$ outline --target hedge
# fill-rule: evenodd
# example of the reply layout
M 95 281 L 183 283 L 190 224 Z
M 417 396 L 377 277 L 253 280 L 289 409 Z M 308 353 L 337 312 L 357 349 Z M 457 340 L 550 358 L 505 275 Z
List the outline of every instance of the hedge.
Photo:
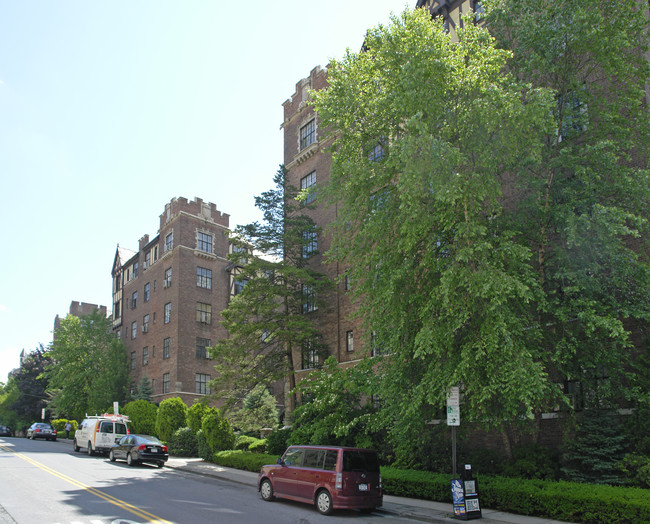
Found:
M 219 451 L 214 453 L 212 461 L 218 465 L 255 472 L 259 472 L 262 466 L 269 464 L 275 464 L 280 456 L 275 455 L 247 452 L 239 450 L 230 450 L 226 451 Z
M 479 495 L 482 506 L 501 511 L 573 522 L 596 524 L 640 522 L 650 522 L 650 492 L 645 489 L 556 481 L 535 480 L 480 476 L 479 481 Z M 381 470 L 384 494 L 425 499 L 451 503 L 450 476 L 420 471 L 400 470 L 384 466 Z

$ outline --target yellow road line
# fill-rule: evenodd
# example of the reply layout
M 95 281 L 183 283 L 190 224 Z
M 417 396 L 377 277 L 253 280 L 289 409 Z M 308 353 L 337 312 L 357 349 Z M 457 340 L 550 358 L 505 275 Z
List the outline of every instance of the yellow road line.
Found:
M 172 524 L 171 522 L 160 518 L 146 511 L 85 484 L 79 481 L 61 473 L 23 454 L 15 451 L 9 447 L 0 444 L 0 449 L 14 454 L 18 457 L 46 472 L 88 492 L 100 498 L 137 516 L 146 519 L 149 523 L 156 524 Z

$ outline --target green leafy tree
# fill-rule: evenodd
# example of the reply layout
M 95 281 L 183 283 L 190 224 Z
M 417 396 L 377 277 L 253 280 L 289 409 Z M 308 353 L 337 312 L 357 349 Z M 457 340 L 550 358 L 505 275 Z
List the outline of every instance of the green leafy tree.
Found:
M 88 413 L 98 413 L 107 410 L 114 401 L 121 402 L 125 398 L 128 381 L 128 365 L 123 343 L 112 333 L 110 320 L 95 310 L 92 314 L 80 317 L 69 315 L 61 321 L 60 327 L 55 330 L 54 339 L 49 354 L 52 360 L 43 375 L 49 380 L 48 391 L 51 397 L 49 404 L 56 414 L 80 420 Z
M 259 385 L 245 397 L 242 408 L 228 415 L 229 420 L 233 426 L 247 434 L 255 434 L 258 436 L 262 428 L 276 428 L 278 425 L 278 410 L 276 404 L 276 399 L 271 395 L 266 387 Z
M 4 424 L 11 426 L 14 432 L 18 431 L 32 419 L 21 419 L 16 412 L 11 409 L 11 405 L 19 399 L 20 393 L 13 377 L 10 376 L 6 384 L 0 383 L 0 420 L 2 420 Z
M 158 408 L 156 405 L 144 399 L 138 399 L 130 402 L 123 406 L 121 410 L 122 414 L 128 416 L 131 424 L 131 430 L 136 433 L 156 436 L 156 430 L 155 430 Z
M 51 358 L 46 349 L 42 345 L 27 355 L 20 368 L 13 377 L 15 385 L 19 393 L 19 397 L 10 405 L 10 409 L 14 411 L 21 420 L 32 421 L 41 420 L 42 409 L 47 407 L 47 401 L 48 397 L 46 393 L 48 385 L 48 380 L 43 375 L 47 365 L 51 363 Z
M 258 384 L 268 386 L 279 380 L 288 382 L 290 391 L 295 386 L 294 369 L 294 356 L 307 346 L 320 353 L 326 353 L 313 320 L 303 312 L 307 300 L 316 308 L 331 285 L 324 275 L 311 268 L 309 261 L 316 251 L 306 251 L 313 236 L 319 234 L 313 220 L 303 211 L 309 207 L 297 200 L 300 192 L 286 182 L 285 169 L 281 167 L 274 178 L 275 187 L 255 199 L 255 205 L 263 212 L 263 221 L 237 227 L 231 239 L 238 248 L 229 258 L 238 269 L 237 281 L 244 285 L 241 293 L 232 298 L 228 306 L 222 313 L 223 323 L 230 337 L 221 340 L 209 351 L 215 362 L 216 378 L 211 384 L 212 390 L 230 406 L 242 401 Z M 284 400 L 288 412 L 292 411 L 293 397 Z
M 644 91 L 649 81 L 647 7 L 634 0 L 624 0 L 614 3 L 595 0 L 565 0 L 561 2 L 501 0 L 486 0 L 488 26 L 500 45 L 514 52 L 507 66 L 521 79 L 554 92 L 553 130 L 543 142 L 542 160 L 512 181 L 519 200 L 508 218 L 534 252 L 532 263 L 545 298 L 538 306 L 538 324 L 544 327 L 540 344 L 546 349 L 547 361 L 564 377 L 580 385 L 582 402 L 587 407 L 604 406 L 626 393 L 625 369 L 634 354 L 629 329 L 647 329 L 650 312 L 650 267 L 648 263 L 648 212 L 650 201 L 648 158 L 650 135 L 650 118 Z
M 173 433 L 178 429 L 186 426 L 187 414 L 187 407 L 181 399 L 177 397 L 162 400 L 158 408 L 155 425 L 156 436 L 166 442 L 170 439 Z
M 329 357 L 322 369 L 313 372 L 299 384 L 297 390 L 305 400 L 296 410 L 294 428 L 289 439 L 290 444 L 342 445 L 362 447 L 376 447 L 379 443 L 374 437 L 371 427 L 371 422 L 377 410 L 371 401 L 375 376 L 370 359 L 365 359 L 354 367 L 345 369 L 341 368 L 334 357 Z
M 330 256 L 348 266 L 360 312 L 365 322 L 366 344 L 385 354 L 380 367 L 383 422 L 397 444 L 423 431 L 424 423 L 439 414 L 451 386 L 463 385 L 463 417 L 491 425 L 533 417 L 534 410 L 557 392 L 550 383 L 539 343 L 542 329 L 535 321 L 540 288 L 530 261 L 531 251 L 504 218 L 504 188 L 515 174 L 540 164 L 543 137 L 551 131 L 552 92 L 531 87 L 504 71 L 510 53 L 497 48 L 487 31 L 468 23 L 455 44 L 438 21 L 430 19 L 426 10 L 406 11 L 387 25 L 368 31 L 363 53 L 348 53 L 342 60 L 332 62 L 328 71 L 329 88 L 314 94 L 316 111 L 333 138 L 331 179 L 327 189 L 329 200 L 338 204 Z

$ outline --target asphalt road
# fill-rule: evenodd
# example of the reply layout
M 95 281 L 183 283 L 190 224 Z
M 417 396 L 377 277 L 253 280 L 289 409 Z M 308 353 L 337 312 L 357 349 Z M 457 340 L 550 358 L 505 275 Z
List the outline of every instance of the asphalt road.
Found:
M 289 502 L 263 502 L 255 488 L 175 470 L 146 465 L 131 467 L 122 462 L 112 463 L 105 457 L 96 457 L 74 452 L 69 442 L 33 441 L 21 438 L 0 438 L 0 524 L 129 524 L 133 523 L 220 524 L 234 523 L 241 524 L 313 524 L 338 522 L 371 523 L 405 523 L 418 521 L 400 517 L 378 514 L 365 515 L 355 511 L 338 511 L 332 516 L 322 516 L 311 506 Z

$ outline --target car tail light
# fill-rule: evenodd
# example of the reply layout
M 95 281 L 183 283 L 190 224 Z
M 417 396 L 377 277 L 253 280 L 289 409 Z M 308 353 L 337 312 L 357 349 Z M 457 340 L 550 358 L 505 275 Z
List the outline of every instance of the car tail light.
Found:
M 139 445 L 137 449 L 140 451 L 145 451 L 146 449 L 146 445 L 142 444 L 140 445 Z
M 36 433 L 40 433 L 41 431 L 42 430 L 38 428 L 34 431 L 36 431 Z
M 52 433 L 53 435 L 57 435 L 57 431 L 54 429 L 53 428 Z
M 342 475 L 341 473 L 337 473 L 336 475 L 335 486 L 336 489 L 342 489 Z
M 163 452 L 168 452 L 168 447 L 164 445 L 162 447 Z

